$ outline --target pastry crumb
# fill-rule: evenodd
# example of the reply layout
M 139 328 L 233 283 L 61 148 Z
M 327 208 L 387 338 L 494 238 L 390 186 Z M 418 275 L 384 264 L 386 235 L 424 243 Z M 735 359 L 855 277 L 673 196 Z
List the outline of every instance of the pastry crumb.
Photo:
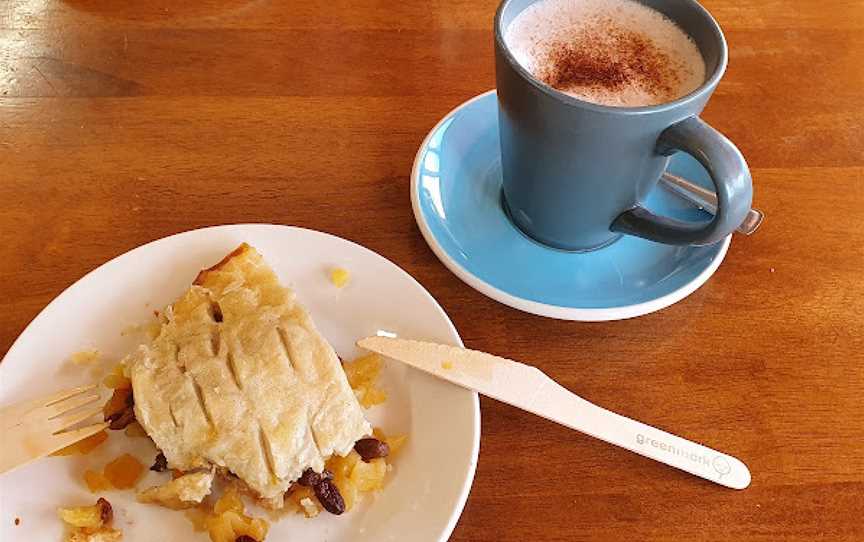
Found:
M 319 510 L 317 506 L 311 498 L 306 497 L 300 500 L 300 506 L 302 507 L 303 511 L 307 518 L 315 517 L 319 514 Z
M 110 373 L 103 380 L 102 384 L 106 387 L 111 389 L 126 388 L 131 388 L 131 382 L 126 373 L 125 365 L 122 362 L 115 365 Z
M 361 406 L 367 409 L 385 402 L 387 398 L 387 394 L 376 385 L 382 366 L 382 360 L 379 355 L 373 353 L 359 358 L 352 362 L 342 365 L 350 384 Z
M 84 473 L 84 481 L 91 493 L 97 493 L 112 489 L 110 482 L 101 472 L 87 469 Z
M 76 529 L 69 533 L 64 542 L 120 542 L 123 538 L 122 532 L 117 529 L 106 527 L 95 530 L 81 529 Z
M 184 510 L 184 514 L 191 524 L 195 532 L 203 532 L 207 531 L 206 521 L 209 516 L 209 514 L 206 508 L 200 505 L 197 507 L 191 508 Z
M 159 486 L 155 486 L 138 493 L 138 502 L 156 504 L 175 510 L 180 510 L 193 507 L 201 503 L 206 496 L 210 494 L 214 473 L 210 471 L 187 474 Z
M 15 526 L 19 526 L 21 523 L 21 518 L 17 517 L 15 518 L 14 519 L 14 524 Z
M 204 520 L 204 525 L 212 542 L 235 542 L 245 536 L 257 541 L 264 541 L 269 529 L 269 523 L 263 519 L 246 515 L 244 504 L 234 487 L 227 490 L 214 506 L 212 512 Z
M 127 326 L 121 331 L 120 335 L 124 337 L 129 336 L 144 336 L 153 341 L 158 335 L 161 328 L 161 322 L 157 319 L 144 324 L 135 324 Z
M 330 277 L 332 284 L 338 288 L 342 288 L 349 282 L 350 278 L 350 273 L 345 269 L 337 267 L 331 270 Z
M 144 465 L 133 456 L 127 453 L 120 456 L 106 465 L 103 472 L 104 476 L 111 484 L 115 489 L 129 489 L 135 486 L 144 473 Z
M 320 511 L 312 488 L 296 484 L 286 495 L 286 508 L 291 509 L 293 508 L 297 513 L 301 513 L 308 518 L 316 517 Z M 328 463 L 328 469 L 332 464 L 332 458 Z
M 113 510 L 111 504 L 105 499 L 100 497 L 94 505 L 69 508 L 58 508 L 58 514 L 69 529 L 65 538 L 66 542 L 116 542 L 122 540 L 122 532 L 110 527 L 113 519 Z
M 99 351 L 95 349 L 90 349 L 77 352 L 72 355 L 69 360 L 73 365 L 91 365 L 96 363 L 99 359 L 101 355 Z

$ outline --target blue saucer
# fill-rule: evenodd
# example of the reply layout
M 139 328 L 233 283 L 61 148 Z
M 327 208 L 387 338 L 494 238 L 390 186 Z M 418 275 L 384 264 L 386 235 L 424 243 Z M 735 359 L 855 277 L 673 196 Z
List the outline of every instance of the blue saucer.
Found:
M 528 238 L 510 222 L 501 206 L 501 171 L 497 121 L 497 99 L 492 90 L 464 103 L 448 114 L 433 128 L 420 147 L 413 166 L 411 199 L 416 220 L 427 242 L 441 261 L 462 280 L 485 295 L 512 307 L 535 314 L 562 319 L 586 321 L 616 320 L 643 315 L 666 307 L 684 298 L 704 283 L 718 268 L 728 248 L 731 236 L 713 246 L 679 247 L 660 244 L 627 235 L 606 248 L 586 253 L 569 253 L 546 247 Z M 689 220 L 707 219 L 707 214 L 658 186 L 644 204 L 656 213 Z M 712 187 L 708 173 L 692 158 L 680 152 L 670 160 L 669 171 L 707 187 Z

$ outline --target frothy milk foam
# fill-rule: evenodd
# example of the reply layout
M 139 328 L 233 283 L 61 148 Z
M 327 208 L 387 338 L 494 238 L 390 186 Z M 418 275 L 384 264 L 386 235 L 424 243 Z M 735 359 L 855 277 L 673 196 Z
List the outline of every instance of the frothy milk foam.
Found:
M 517 15 L 505 31 L 505 42 L 519 63 L 535 77 L 555 88 L 580 99 L 603 105 L 626 107 L 653 105 L 672 101 L 697 89 L 705 81 L 706 67 L 697 45 L 681 28 L 662 14 L 634 0 L 539 0 Z

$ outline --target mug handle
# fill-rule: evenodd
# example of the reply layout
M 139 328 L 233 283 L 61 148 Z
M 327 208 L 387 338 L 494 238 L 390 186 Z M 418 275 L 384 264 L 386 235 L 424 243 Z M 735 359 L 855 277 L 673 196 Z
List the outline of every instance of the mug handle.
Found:
M 692 116 L 670 126 L 661 133 L 657 141 L 656 152 L 662 155 L 669 156 L 680 149 L 698 160 L 710 174 L 715 187 L 718 201 L 717 212 L 709 223 L 694 223 L 657 215 L 639 205 L 620 214 L 611 225 L 611 231 L 629 234 L 662 243 L 676 245 L 709 245 L 721 240 L 730 234 L 744 221 L 752 202 L 752 184 L 749 169 L 742 155 L 732 142 L 715 129 L 697 117 Z

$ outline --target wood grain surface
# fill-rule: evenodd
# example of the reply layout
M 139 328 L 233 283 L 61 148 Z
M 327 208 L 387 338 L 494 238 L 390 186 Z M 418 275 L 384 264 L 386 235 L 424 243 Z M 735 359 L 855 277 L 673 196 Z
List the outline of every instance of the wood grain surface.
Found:
M 739 145 L 753 169 L 756 202 L 768 219 L 753 238 L 735 237 L 723 266 L 707 284 L 684 301 L 658 313 L 627 321 L 592 324 L 554 321 L 508 309 L 466 286 L 440 264 L 418 234 L 409 204 L 409 170 L 419 142 L 439 118 L 458 103 L 494 86 L 491 27 L 496 0 L 336 0 L 331 2 L 256 0 L 141 1 L 81 0 L 0 0 L 0 356 L 50 299 L 95 266 L 138 245 L 173 233 L 209 225 L 252 221 L 291 224 L 325 231 L 356 241 L 390 258 L 425 285 L 449 313 L 468 346 L 535 363 L 575 392 L 599 404 L 743 457 L 753 471 L 753 485 L 742 493 L 723 489 L 486 399 L 482 401 L 483 433 L 478 471 L 469 502 L 452 538 L 457 541 L 614 540 L 864 540 L 864 135 L 864 1 L 708 0 L 704 3 L 724 27 L 730 47 L 730 68 L 703 116 Z

